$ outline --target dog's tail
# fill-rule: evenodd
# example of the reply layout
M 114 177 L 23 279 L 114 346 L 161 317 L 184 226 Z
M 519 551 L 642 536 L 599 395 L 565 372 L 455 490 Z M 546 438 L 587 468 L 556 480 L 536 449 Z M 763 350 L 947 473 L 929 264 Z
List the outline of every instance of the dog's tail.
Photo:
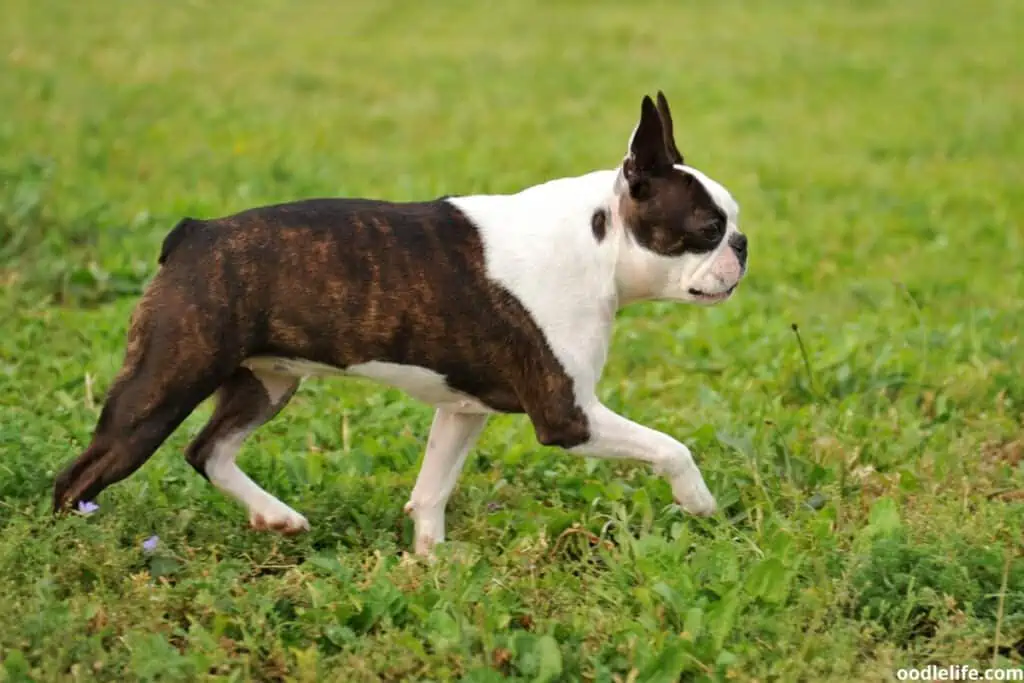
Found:
M 185 217 L 176 224 L 164 239 L 158 259 L 158 264 L 163 265 L 172 252 L 199 227 L 203 224 L 203 221 L 189 217 Z

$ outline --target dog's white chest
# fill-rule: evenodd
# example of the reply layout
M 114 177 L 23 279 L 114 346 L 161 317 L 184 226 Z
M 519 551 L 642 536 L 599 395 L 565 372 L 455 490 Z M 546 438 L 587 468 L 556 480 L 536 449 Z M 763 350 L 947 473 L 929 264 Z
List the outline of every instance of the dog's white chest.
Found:
M 350 376 L 363 378 L 401 390 L 413 398 L 427 404 L 454 412 L 471 413 L 491 413 L 496 412 L 471 396 L 455 391 L 448 386 L 443 375 L 423 367 L 376 361 L 353 365 L 344 370 L 331 366 L 303 360 L 277 357 L 251 357 L 242 364 L 257 372 L 262 371 L 298 377 Z

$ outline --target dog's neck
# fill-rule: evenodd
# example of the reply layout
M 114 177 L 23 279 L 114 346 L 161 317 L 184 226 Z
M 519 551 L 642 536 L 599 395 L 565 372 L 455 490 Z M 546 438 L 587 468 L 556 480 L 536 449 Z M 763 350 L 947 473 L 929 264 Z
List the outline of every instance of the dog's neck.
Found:
M 525 208 L 549 223 L 555 239 L 564 238 L 570 244 L 579 244 L 579 235 L 584 235 L 601 264 L 609 269 L 609 280 L 614 283 L 614 306 L 617 310 L 629 304 L 651 299 L 656 291 L 658 269 L 650 267 L 661 257 L 645 250 L 632 239 L 620 209 L 620 200 L 628 191 L 621 165 L 615 168 L 594 171 L 581 175 L 558 178 L 529 187 L 511 196 L 522 202 Z M 593 220 L 595 212 L 604 212 L 604 234 L 599 237 L 594 233 Z
M 608 236 L 612 241 L 612 247 L 615 251 L 615 283 L 617 295 L 617 308 L 652 298 L 654 291 L 650 262 L 655 255 L 645 251 L 631 238 L 620 208 L 621 199 L 629 192 L 621 164 L 614 172 L 614 178 L 609 198 L 610 231 Z

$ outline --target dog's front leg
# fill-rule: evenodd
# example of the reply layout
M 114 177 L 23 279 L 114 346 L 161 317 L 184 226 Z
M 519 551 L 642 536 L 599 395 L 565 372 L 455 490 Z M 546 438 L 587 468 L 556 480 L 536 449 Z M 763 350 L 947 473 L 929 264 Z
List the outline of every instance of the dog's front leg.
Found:
M 438 408 L 435 414 L 421 468 L 409 500 L 403 509 L 413 518 L 415 527 L 415 552 L 419 555 L 428 555 L 434 545 L 445 540 L 445 508 L 468 454 L 487 421 L 487 414 L 460 414 Z
M 583 442 L 567 450 L 588 456 L 606 458 L 627 458 L 650 463 L 656 471 L 666 477 L 671 486 L 675 500 L 683 509 L 692 514 L 706 516 L 713 514 L 716 509 L 716 502 L 706 485 L 689 449 L 672 437 L 624 418 L 598 402 L 594 402 L 585 412 L 589 437 Z

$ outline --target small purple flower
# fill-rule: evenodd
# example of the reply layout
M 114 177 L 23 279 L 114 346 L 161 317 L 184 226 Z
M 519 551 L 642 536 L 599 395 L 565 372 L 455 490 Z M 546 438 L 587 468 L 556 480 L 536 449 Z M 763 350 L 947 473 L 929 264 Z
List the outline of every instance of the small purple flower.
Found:
M 93 513 L 99 509 L 99 505 L 94 503 L 90 501 L 79 501 L 77 507 L 79 512 L 84 515 L 88 515 Z
M 142 543 L 143 550 L 148 554 L 152 553 L 156 550 L 159 540 L 158 536 L 154 535 L 147 539 Z

